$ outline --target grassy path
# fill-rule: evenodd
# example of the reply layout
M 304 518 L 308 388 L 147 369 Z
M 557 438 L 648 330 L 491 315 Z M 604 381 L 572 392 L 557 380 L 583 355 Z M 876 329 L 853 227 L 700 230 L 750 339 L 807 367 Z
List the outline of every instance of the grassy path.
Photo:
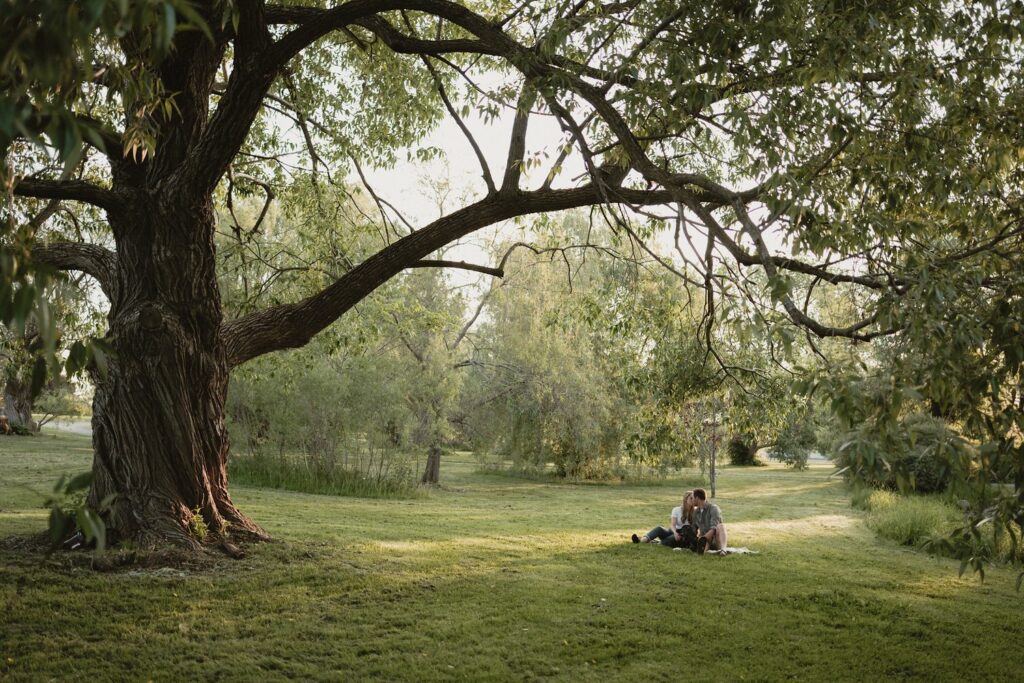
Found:
M 957 564 L 911 552 L 873 536 L 824 466 L 800 474 L 776 468 L 724 471 L 718 501 L 730 526 L 730 543 L 760 550 L 760 556 L 701 557 L 627 543 L 628 534 L 664 522 L 682 487 L 677 481 L 661 486 L 557 486 L 476 473 L 470 461 L 453 457 L 441 464 L 446 488 L 423 498 L 401 501 L 338 498 L 239 488 L 235 499 L 283 543 L 262 545 L 246 559 L 196 571 L 156 570 L 98 574 L 10 551 L 0 551 L 0 680 L 233 680 L 604 680 L 675 681 L 692 676 L 708 680 L 1021 680 L 1024 595 L 1014 592 L 1011 571 L 993 571 L 984 584 L 956 577 Z M 64 435 L 30 439 L 0 438 L 0 537 L 41 530 L 46 518 L 26 484 L 44 491 L 62 471 L 87 469 L 90 458 L 87 438 Z

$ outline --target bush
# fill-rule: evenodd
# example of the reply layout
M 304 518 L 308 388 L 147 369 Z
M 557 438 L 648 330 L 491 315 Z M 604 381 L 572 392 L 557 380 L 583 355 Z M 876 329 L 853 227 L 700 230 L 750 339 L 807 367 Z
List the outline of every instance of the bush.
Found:
M 900 420 L 899 429 L 883 438 L 873 431 L 855 430 L 837 439 L 838 447 L 832 459 L 840 469 L 845 469 L 848 479 L 856 478 L 875 488 L 910 491 L 927 494 L 946 491 L 953 480 L 966 478 L 964 462 L 970 461 L 970 445 L 942 420 L 925 414 L 915 413 Z M 884 467 L 876 467 L 871 471 L 854 472 L 854 466 L 866 460 L 885 463 Z
M 760 466 L 764 464 L 757 459 L 757 449 L 756 445 L 743 435 L 735 435 L 730 438 L 727 447 L 730 464 L 734 466 Z
M 9 424 L 12 435 L 23 436 L 35 436 L 36 432 L 29 427 L 22 423 L 17 422 L 13 422 Z

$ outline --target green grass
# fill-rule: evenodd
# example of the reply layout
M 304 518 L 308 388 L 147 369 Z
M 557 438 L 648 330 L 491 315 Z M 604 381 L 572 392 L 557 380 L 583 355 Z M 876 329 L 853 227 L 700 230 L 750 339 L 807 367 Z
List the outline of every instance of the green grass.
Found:
M 730 543 L 760 550 L 760 556 L 704 557 L 627 543 L 627 535 L 665 521 L 680 492 L 679 484 L 578 487 L 479 474 L 469 457 L 447 457 L 442 464 L 443 488 L 426 497 L 404 500 L 344 498 L 235 487 L 235 501 L 282 542 L 254 547 L 248 558 L 197 569 L 157 569 L 99 573 L 77 568 L 58 555 L 51 559 L 0 549 L 0 680 L 20 681 L 495 680 L 577 680 L 674 681 L 694 676 L 702 680 L 962 680 L 1016 680 L 1024 668 L 1020 617 L 1024 596 L 1014 590 L 1015 573 L 1002 567 L 988 572 L 986 582 L 957 577 L 957 563 L 910 550 L 871 532 L 841 483 L 827 478 L 829 469 L 726 468 L 720 478 L 718 502 L 729 525 Z M 43 530 L 46 516 L 26 484 L 45 491 L 62 472 L 87 469 L 91 458 L 85 437 L 0 438 L 0 537 Z M 691 652 L 675 662 L 666 652 Z

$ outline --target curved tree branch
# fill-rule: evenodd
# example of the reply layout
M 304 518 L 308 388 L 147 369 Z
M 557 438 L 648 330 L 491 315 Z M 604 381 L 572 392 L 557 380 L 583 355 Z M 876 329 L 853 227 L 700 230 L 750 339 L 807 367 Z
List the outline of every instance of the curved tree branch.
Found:
M 290 60 L 311 44 L 335 30 L 342 30 L 365 19 L 371 31 L 387 32 L 386 22 L 375 17 L 378 13 L 396 10 L 413 10 L 426 12 L 453 22 L 472 33 L 488 35 L 492 44 L 496 38 L 507 39 L 484 19 L 466 8 L 446 0 L 351 0 L 331 9 L 315 10 L 308 8 L 277 8 L 267 11 L 259 0 L 240 3 L 240 19 L 233 70 L 220 102 L 200 140 L 176 172 L 177 180 L 192 191 L 209 192 L 215 187 L 242 146 L 273 82 Z M 271 40 L 267 27 L 272 22 L 276 24 L 297 22 L 296 27 L 275 42 Z M 481 52 L 483 46 L 475 41 L 463 41 L 476 52 Z
M 516 42 L 497 25 L 457 3 L 446 0 L 351 0 L 331 9 L 295 8 L 269 8 L 264 21 L 297 26 L 264 50 L 245 78 L 233 76 L 208 134 L 227 125 L 248 129 L 276 72 L 304 48 L 333 31 L 353 25 L 367 29 L 395 51 L 419 53 L 421 57 L 446 49 L 501 56 L 529 82 L 558 82 L 559 88 L 587 102 L 625 152 L 629 163 L 610 176 L 593 158 L 577 125 L 573 131 L 585 157 L 592 182 L 586 189 L 553 191 L 545 187 L 533 193 L 518 193 L 515 159 L 521 157 L 526 115 L 517 116 L 508 165 L 500 193 L 441 219 L 385 248 L 317 295 L 299 303 L 263 311 L 225 325 L 223 330 L 231 364 L 238 364 L 269 351 L 301 345 L 388 278 L 451 241 L 488 224 L 516 216 L 589 204 L 630 203 L 619 184 L 632 168 L 657 190 L 646 192 L 638 204 L 650 203 L 651 196 L 669 196 L 695 210 L 715 237 L 741 265 L 759 265 L 771 274 L 778 268 L 810 274 L 829 282 L 850 282 L 878 290 L 887 286 L 882 280 L 868 276 L 846 274 L 792 259 L 773 256 L 754 236 L 757 252 L 750 255 L 714 219 L 710 211 L 717 206 L 735 205 L 740 213 L 765 190 L 763 185 L 740 191 L 727 188 L 700 173 L 677 173 L 648 155 L 646 146 L 608 96 L 617 74 L 591 72 L 582 76 L 572 63 L 561 67 L 557 61 Z M 419 11 L 443 19 L 472 35 L 475 39 L 425 41 L 396 30 L 380 13 L 397 10 Z M 864 321 L 846 329 L 828 328 L 805 316 L 788 300 L 787 311 L 796 322 L 823 336 L 841 335 L 863 340 L 874 335 L 861 333 L 873 321 Z M 649 43 L 683 15 L 681 9 L 664 18 L 644 39 Z M 562 122 L 575 123 L 551 93 L 544 96 Z M 207 164 L 202 169 L 219 177 L 221 163 Z M 594 85 L 583 78 L 600 76 L 603 83 Z
M 820 337 L 843 337 L 861 341 L 868 341 L 874 338 L 894 333 L 897 330 L 886 330 L 864 333 L 860 331 L 874 324 L 877 320 L 877 314 L 844 328 L 826 326 L 804 313 L 793 301 L 787 292 L 782 297 L 783 306 L 794 323 L 809 330 Z M 760 231 L 750 218 L 745 208 L 738 201 L 733 205 L 745 230 L 755 244 L 760 260 L 768 276 L 773 279 L 777 273 L 774 260 L 769 253 Z
M 372 256 L 320 292 L 300 302 L 262 310 L 225 324 L 221 332 L 226 348 L 230 365 L 236 366 L 258 356 L 281 349 L 300 347 L 366 296 L 400 271 L 411 266 L 445 245 L 480 228 L 518 216 L 576 208 L 601 202 L 601 191 L 592 185 L 574 189 L 526 192 L 511 196 L 492 196 L 456 211 L 401 239 Z M 615 193 L 619 200 L 635 204 L 661 204 L 671 200 L 666 191 L 646 191 L 618 188 Z
M 78 271 L 83 272 L 95 278 L 108 298 L 113 300 L 115 293 L 117 265 L 117 257 L 115 253 L 97 245 L 66 241 L 58 241 L 33 247 L 31 254 L 34 261 L 58 270 Z
M 710 210 L 699 201 L 694 200 L 687 192 L 677 192 L 680 201 L 698 216 L 707 228 L 712 236 L 723 244 L 737 263 L 744 266 L 761 266 L 773 269 L 777 268 L 814 276 L 832 284 L 845 283 L 856 284 L 872 290 L 882 290 L 888 288 L 887 282 L 871 276 L 838 273 L 793 258 L 773 256 L 765 250 L 763 254 L 754 255 L 749 253 L 734 240 L 725 229 L 714 217 Z
M 466 270 L 494 276 L 500 278 L 504 278 L 504 271 L 503 269 L 460 261 L 434 260 L 423 259 L 406 267 L 411 269 L 424 268 L 450 268 Z
M 387 11 L 405 10 L 425 12 L 448 20 L 481 38 L 503 36 L 502 32 L 491 25 L 486 19 L 458 4 L 444 0 L 350 0 L 340 5 L 317 13 L 307 10 L 297 27 L 278 40 L 266 55 L 268 66 L 275 68 L 282 66 L 302 50 L 329 33 L 363 21 L 369 30 L 389 34 L 392 39 L 402 36 L 401 41 L 411 41 L 411 45 L 422 45 L 424 41 L 404 36 L 392 28 L 382 19 L 371 20 L 374 16 Z M 300 13 L 288 8 L 276 9 L 271 15 L 276 23 L 283 16 L 298 18 Z M 459 41 L 468 47 L 479 48 L 484 46 L 474 41 Z M 491 43 L 490 49 L 494 50 L 499 47 Z
M 82 180 L 53 180 L 34 178 L 25 178 L 16 183 L 13 191 L 15 195 L 35 198 L 77 201 L 94 205 L 109 211 L 117 209 L 121 206 L 122 201 L 118 194 L 112 191 Z

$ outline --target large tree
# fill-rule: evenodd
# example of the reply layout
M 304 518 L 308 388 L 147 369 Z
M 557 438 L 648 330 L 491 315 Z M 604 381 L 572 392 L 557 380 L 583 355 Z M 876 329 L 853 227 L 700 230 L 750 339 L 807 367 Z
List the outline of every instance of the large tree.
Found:
M 748 266 L 766 271 L 774 305 L 815 335 L 867 339 L 898 331 L 907 321 L 894 314 L 915 292 L 928 263 L 986 258 L 1020 239 L 1019 191 L 999 192 L 1020 168 L 1020 5 L 997 1 L 958 5 L 937 1 L 870 3 L 641 0 L 508 2 L 501 0 L 349 0 L 333 7 L 248 1 L 174 2 L 18 2 L 5 4 L 2 139 L 13 197 L 87 203 L 104 211 L 112 237 L 108 245 L 65 240 L 32 246 L 35 263 L 86 272 L 97 279 L 110 299 L 109 340 L 114 352 L 97 384 L 94 405 L 94 505 L 114 494 L 107 525 L 123 538 L 190 545 L 189 520 L 197 509 L 210 529 L 264 535 L 233 503 L 228 493 L 224 401 L 230 369 L 264 354 L 303 345 L 387 280 L 465 234 L 513 217 L 599 204 L 623 238 L 642 250 L 649 221 L 674 220 L 680 256 L 690 264 L 677 272 L 703 288 L 709 327 L 724 297 L 744 297 Z M 454 118 L 481 162 L 482 196 L 424 226 L 388 225 L 394 234 L 387 245 L 311 296 L 225 320 L 218 288 L 214 234 L 216 206 L 243 185 L 271 190 L 297 140 L 312 169 L 330 177 L 343 162 L 414 165 L 400 159 L 445 113 Z M 863 318 L 829 326 L 815 318 L 786 271 L 832 285 L 864 288 Z M 467 106 L 492 117 L 507 107 L 513 120 L 504 167 L 494 174 L 464 120 Z M 527 150 L 527 123 L 537 115 L 553 117 L 566 134 L 547 175 L 527 187 L 524 171 L 544 158 Z M 587 173 L 574 185 L 559 172 L 567 157 L 581 159 Z M 78 140 L 99 152 L 79 164 Z M 723 287 L 722 261 L 736 288 Z M 382 214 L 397 213 L 375 194 Z M 15 199 L 11 215 L 28 214 Z

